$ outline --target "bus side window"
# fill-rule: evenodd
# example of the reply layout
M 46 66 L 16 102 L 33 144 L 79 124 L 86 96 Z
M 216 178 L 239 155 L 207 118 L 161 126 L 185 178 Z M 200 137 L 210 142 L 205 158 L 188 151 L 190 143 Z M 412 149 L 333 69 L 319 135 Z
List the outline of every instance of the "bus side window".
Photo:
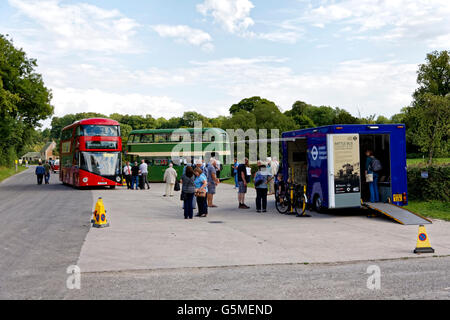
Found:
M 79 166 L 79 152 L 76 150 L 74 153 L 73 161 L 73 165 L 75 166 Z
M 167 142 L 167 135 L 165 134 L 155 134 L 154 137 L 154 142 L 156 143 L 160 143 Z
M 139 142 L 144 143 L 152 143 L 153 141 L 153 135 L 151 134 L 146 134 L 141 136 L 141 141 Z

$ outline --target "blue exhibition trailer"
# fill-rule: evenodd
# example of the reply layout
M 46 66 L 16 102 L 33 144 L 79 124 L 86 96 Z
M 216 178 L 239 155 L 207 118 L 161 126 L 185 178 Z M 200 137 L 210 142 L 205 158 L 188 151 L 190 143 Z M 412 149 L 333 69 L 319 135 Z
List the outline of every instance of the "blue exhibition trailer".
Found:
M 407 174 L 405 124 L 377 124 L 375 125 L 334 125 L 287 132 L 282 134 L 283 170 L 284 180 L 307 186 L 307 195 L 310 206 L 319 211 L 325 209 L 360 207 L 370 199 L 369 187 L 365 180 L 366 158 L 365 152 L 370 149 L 380 161 L 383 167 L 379 174 L 378 188 L 382 202 L 402 206 L 407 204 Z

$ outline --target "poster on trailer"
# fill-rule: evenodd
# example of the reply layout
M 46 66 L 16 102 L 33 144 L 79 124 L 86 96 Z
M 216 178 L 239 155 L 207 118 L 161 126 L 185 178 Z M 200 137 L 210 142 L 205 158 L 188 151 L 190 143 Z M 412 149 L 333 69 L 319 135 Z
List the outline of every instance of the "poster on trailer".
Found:
M 359 135 L 335 135 L 333 140 L 334 146 L 334 169 L 335 175 L 334 179 L 335 183 L 335 194 L 352 193 L 360 193 L 360 166 L 359 143 Z

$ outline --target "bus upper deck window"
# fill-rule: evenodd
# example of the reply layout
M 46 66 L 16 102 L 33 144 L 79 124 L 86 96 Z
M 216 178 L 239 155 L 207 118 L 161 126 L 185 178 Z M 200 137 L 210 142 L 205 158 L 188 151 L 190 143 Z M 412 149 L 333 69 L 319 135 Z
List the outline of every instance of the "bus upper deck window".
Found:
M 98 136 L 109 137 L 115 137 L 119 136 L 119 131 L 117 126 L 112 126 L 92 125 L 84 125 L 82 128 L 82 135 L 92 137 Z
M 144 143 L 152 143 L 153 141 L 153 135 L 151 134 L 145 134 L 141 136 L 141 141 L 139 142 Z
M 159 143 L 167 142 L 167 135 L 165 134 L 155 134 L 154 137 L 154 142 Z

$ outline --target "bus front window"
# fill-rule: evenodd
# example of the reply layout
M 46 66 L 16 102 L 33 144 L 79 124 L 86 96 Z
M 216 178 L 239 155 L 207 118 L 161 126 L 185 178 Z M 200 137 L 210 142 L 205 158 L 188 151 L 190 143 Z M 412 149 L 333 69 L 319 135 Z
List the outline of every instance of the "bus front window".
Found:
M 90 152 L 82 152 L 80 158 L 80 169 L 102 176 L 114 176 L 120 174 L 120 153 L 112 153 Z
M 92 125 L 83 125 L 82 128 L 81 135 L 91 137 L 101 136 L 102 137 L 117 137 L 120 135 L 118 126 L 112 126 Z

